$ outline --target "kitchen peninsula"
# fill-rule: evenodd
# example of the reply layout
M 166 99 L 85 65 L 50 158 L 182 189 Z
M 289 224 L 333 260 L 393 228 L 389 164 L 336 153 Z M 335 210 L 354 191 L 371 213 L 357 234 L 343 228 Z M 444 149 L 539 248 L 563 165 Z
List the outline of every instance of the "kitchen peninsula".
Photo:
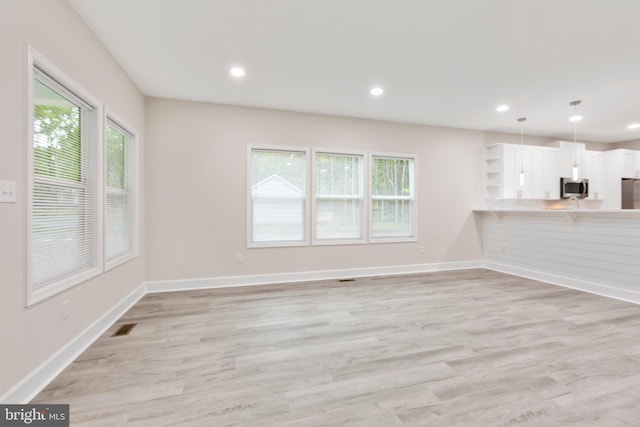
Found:
M 640 303 L 640 210 L 563 210 L 523 209 L 487 210 L 481 209 L 474 212 L 482 217 L 483 248 L 485 263 L 489 268 L 608 296 Z
M 614 150 L 602 152 L 591 152 L 584 149 L 584 144 L 560 142 L 549 147 L 523 146 L 515 144 L 495 144 L 484 148 L 484 206 L 473 211 L 482 226 L 484 260 L 488 268 L 608 296 L 640 303 L 640 209 L 621 209 L 620 184 L 622 178 L 637 176 L 640 171 L 640 150 Z M 581 176 L 589 179 L 589 193 L 583 198 L 562 199 L 558 191 L 561 176 L 570 176 L 573 162 L 581 166 Z

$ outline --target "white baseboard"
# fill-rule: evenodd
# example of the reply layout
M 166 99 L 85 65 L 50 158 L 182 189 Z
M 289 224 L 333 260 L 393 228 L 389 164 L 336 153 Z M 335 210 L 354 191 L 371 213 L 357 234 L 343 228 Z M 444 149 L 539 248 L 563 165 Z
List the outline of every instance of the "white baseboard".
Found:
M 422 273 L 480 268 L 484 268 L 501 272 L 630 302 L 640 304 L 640 293 L 614 287 L 504 264 L 478 260 L 474 261 L 452 262 L 348 269 L 256 275 L 218 277 L 197 279 L 154 281 L 144 283 L 90 326 L 21 381 L 0 397 L 1 403 L 27 403 L 123 315 L 131 307 L 147 293 L 178 291 L 201 289 L 259 285 L 363 277 Z
M 320 280 L 375 276 L 419 273 L 477 268 L 483 268 L 483 261 L 468 261 L 396 266 L 291 273 L 220 277 L 212 278 L 145 282 L 86 329 L 0 397 L 0 402 L 4 404 L 26 404 L 32 399 L 110 327 L 130 308 L 145 295 L 149 293 L 225 287 L 245 286 Z
M 298 272 L 294 273 L 282 273 L 258 275 L 232 276 L 208 278 L 179 280 L 151 281 L 145 283 L 145 289 L 147 293 L 166 292 L 203 289 L 274 284 L 351 278 L 422 273 L 479 268 L 483 268 L 483 261 L 463 261 L 461 262 L 450 262 L 408 265 L 331 270 Z
M 573 289 L 637 304 L 640 304 L 640 292 L 620 288 L 604 284 L 587 281 L 525 268 L 495 262 L 485 261 L 483 266 L 488 269 L 513 275 Z
M 0 401 L 4 404 L 26 404 L 32 399 L 48 384 L 110 327 L 146 293 L 142 284 L 129 295 L 94 322 L 86 329 L 24 378 L 0 397 Z

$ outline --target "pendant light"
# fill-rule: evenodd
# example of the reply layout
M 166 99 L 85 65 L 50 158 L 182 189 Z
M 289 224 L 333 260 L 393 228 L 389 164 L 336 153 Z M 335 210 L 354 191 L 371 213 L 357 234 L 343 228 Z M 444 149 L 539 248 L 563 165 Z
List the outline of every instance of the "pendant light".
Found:
M 521 155 L 520 164 L 519 183 L 520 186 L 524 186 L 525 182 L 525 176 L 523 156 L 523 132 L 524 122 L 526 121 L 526 117 L 522 117 L 517 119 L 521 126 L 520 127 L 520 157 Z
M 572 180 L 576 183 L 579 179 L 579 169 L 577 157 L 578 148 L 577 147 L 577 122 L 582 120 L 582 116 L 577 114 L 577 107 L 581 104 L 581 100 L 571 101 L 569 105 L 574 107 L 574 115 L 570 117 L 570 121 L 574 123 L 574 162 L 572 170 Z

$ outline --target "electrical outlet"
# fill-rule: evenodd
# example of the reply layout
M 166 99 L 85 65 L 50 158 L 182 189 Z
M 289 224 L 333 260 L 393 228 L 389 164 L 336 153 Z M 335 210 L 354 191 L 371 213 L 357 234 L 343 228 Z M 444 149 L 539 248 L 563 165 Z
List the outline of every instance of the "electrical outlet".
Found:
M 0 180 L 0 203 L 16 203 L 16 182 L 14 181 Z
M 244 255 L 242 253 L 238 253 L 236 256 L 236 262 L 239 263 L 243 263 L 244 261 Z
M 64 320 L 68 319 L 69 315 L 69 305 L 71 303 L 67 300 L 62 302 L 62 320 Z
M 420 248 L 420 253 L 425 253 L 425 245 L 421 245 Z

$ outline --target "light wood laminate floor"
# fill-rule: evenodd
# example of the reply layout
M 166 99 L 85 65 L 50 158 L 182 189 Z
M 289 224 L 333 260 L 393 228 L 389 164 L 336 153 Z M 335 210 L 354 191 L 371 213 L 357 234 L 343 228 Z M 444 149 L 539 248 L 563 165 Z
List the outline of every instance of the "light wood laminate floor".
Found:
M 72 426 L 325 426 L 607 426 L 640 426 L 640 306 L 482 269 L 390 277 L 376 277 L 347 282 L 334 281 L 151 294 L 141 300 L 34 399 L 34 403 L 70 403 Z M 110 337 L 120 325 L 132 322 L 139 323 L 127 337 Z

